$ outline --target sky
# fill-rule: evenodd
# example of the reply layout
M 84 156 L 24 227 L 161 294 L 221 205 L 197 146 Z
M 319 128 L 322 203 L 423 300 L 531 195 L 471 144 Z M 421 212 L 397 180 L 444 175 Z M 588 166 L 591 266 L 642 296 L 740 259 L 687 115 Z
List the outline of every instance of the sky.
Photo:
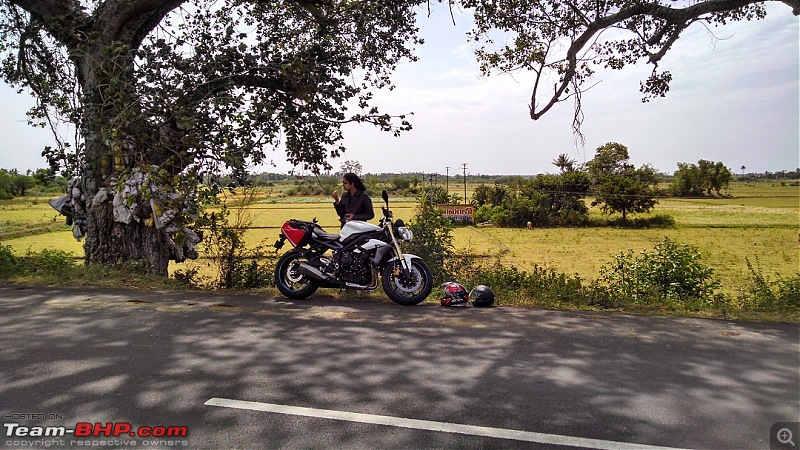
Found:
M 644 63 L 618 71 L 598 71 L 593 80 L 600 83 L 583 95 L 585 145 L 576 144 L 571 126 L 573 111 L 572 101 L 562 102 L 537 121 L 530 120 L 528 107 L 534 77 L 525 73 L 482 77 L 464 33 L 472 27 L 467 14 L 456 14 L 454 26 L 448 9 L 436 4 L 431 15 L 418 20 L 425 43 L 416 50 L 420 61 L 401 63 L 393 77 L 395 90 L 376 92 L 374 104 L 389 114 L 409 114 L 414 129 L 396 138 L 369 125 L 348 124 L 343 129 L 346 154 L 329 162 L 337 171 L 343 160 L 357 160 L 366 172 L 461 174 L 464 163 L 468 174 L 527 175 L 559 172 L 551 162 L 562 153 L 581 163 L 593 158 L 596 148 L 608 142 L 619 142 L 629 148 L 630 162 L 638 166 L 648 163 L 660 172 L 673 173 L 679 162 L 696 163 L 701 159 L 722 162 L 735 173 L 756 172 L 794 170 L 800 167 L 800 22 L 785 4 L 769 4 L 767 18 L 763 21 L 735 23 L 709 31 L 698 24 L 686 31 L 660 64 L 660 69 L 671 71 L 673 78 L 668 96 L 642 103 L 639 82 L 647 78 L 652 68 Z M 40 153 L 45 145 L 55 145 L 49 131 L 28 127 L 25 115 L 33 100 L 3 84 L 0 88 L 0 122 L 5 137 L 0 145 L 0 168 L 24 170 L 48 166 Z M 274 166 L 258 167 L 257 171 L 288 172 L 291 168 L 280 150 L 270 153 Z

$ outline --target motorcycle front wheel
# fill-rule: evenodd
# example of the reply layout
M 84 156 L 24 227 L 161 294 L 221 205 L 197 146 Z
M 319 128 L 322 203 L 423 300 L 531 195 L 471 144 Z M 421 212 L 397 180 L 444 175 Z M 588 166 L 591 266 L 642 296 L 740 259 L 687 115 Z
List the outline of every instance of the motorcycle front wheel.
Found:
M 403 272 L 401 261 L 396 261 L 390 262 L 384 269 L 382 275 L 382 286 L 385 293 L 392 301 L 405 306 L 415 305 L 425 300 L 431 292 L 433 285 L 433 277 L 430 269 L 424 261 L 417 258 L 411 259 L 411 267 L 407 274 Z
M 304 275 L 298 272 L 297 267 L 301 262 L 306 262 L 306 260 L 298 251 L 292 250 L 283 255 L 276 264 L 274 275 L 276 286 L 281 293 L 288 298 L 298 300 L 307 298 L 317 290 L 318 286 L 310 279 Z

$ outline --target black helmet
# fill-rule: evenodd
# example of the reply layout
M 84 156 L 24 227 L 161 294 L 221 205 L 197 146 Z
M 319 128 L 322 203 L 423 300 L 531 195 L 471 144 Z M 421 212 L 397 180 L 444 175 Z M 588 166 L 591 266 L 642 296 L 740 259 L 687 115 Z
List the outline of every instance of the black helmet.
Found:
M 470 292 L 469 296 L 472 300 L 474 306 L 479 307 L 487 307 L 491 306 L 494 302 L 495 298 L 495 293 L 488 287 L 484 285 L 475 286 Z
M 467 305 L 469 294 L 463 286 L 454 282 L 446 282 L 441 285 L 444 291 L 444 295 L 441 299 L 441 306 L 451 306 L 462 307 Z

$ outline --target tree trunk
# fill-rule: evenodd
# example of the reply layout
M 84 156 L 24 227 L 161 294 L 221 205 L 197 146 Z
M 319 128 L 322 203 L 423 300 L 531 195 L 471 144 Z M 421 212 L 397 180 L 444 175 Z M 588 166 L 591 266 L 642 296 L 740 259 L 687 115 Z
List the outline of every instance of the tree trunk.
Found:
M 125 266 L 135 262 L 137 269 L 151 273 L 166 276 L 170 257 L 170 245 L 165 232 L 155 227 L 152 220 L 148 220 L 153 214 L 145 197 L 135 200 L 142 206 L 132 213 L 136 216 L 127 223 L 114 221 L 113 194 L 96 200 L 96 195 L 103 187 L 110 194 L 120 190 L 119 184 L 136 169 L 144 168 L 148 163 L 142 157 L 148 144 L 141 136 L 145 130 L 135 129 L 137 123 L 145 123 L 136 116 L 137 108 L 130 106 L 138 104 L 134 89 L 133 62 L 130 52 L 119 51 L 116 57 L 105 59 L 88 55 L 84 60 L 81 68 L 85 113 L 82 131 L 85 143 L 82 188 L 85 195 L 87 226 L 84 247 L 87 264 Z M 99 44 L 96 51 L 106 51 Z M 112 92 L 108 86 L 118 86 Z M 99 60 L 100 66 L 92 64 Z
M 169 260 L 169 246 L 165 234 L 153 226 L 149 226 L 142 222 L 133 220 L 130 224 L 126 224 L 114 221 L 112 205 L 109 201 L 91 205 L 89 212 L 89 224 L 84 246 L 87 264 L 96 264 L 124 266 L 133 263 L 141 270 L 160 275 L 167 275 Z

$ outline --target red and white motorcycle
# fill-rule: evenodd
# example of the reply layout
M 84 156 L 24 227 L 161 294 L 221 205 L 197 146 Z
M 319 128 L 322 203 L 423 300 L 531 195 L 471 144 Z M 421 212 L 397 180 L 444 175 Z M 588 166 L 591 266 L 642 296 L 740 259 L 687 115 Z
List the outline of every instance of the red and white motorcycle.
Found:
M 402 253 L 399 242 L 412 240 L 413 234 L 400 219 L 393 221 L 387 192 L 383 190 L 382 195 L 385 204 L 382 208 L 383 216 L 378 225 L 360 221 L 348 221 L 338 234 L 325 232 L 314 218 L 311 222 L 291 219 L 283 224 L 279 238 L 273 246 L 279 250 L 287 239 L 293 248 L 278 259 L 275 269 L 275 283 L 281 293 L 290 299 L 304 299 L 311 295 L 320 287 L 361 290 L 373 290 L 377 288 L 380 280 L 383 290 L 390 299 L 401 305 L 415 305 L 425 300 L 433 288 L 433 279 L 431 270 L 421 258 L 415 255 Z

